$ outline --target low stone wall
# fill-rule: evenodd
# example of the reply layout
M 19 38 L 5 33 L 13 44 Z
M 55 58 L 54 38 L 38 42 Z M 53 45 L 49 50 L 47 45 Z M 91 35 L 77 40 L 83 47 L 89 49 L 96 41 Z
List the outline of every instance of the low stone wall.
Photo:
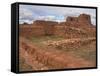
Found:
M 57 51 L 51 51 L 47 50 L 49 51 L 41 49 L 40 49 L 37 47 L 30 41 L 24 38 L 21 38 L 20 41 L 20 49 L 21 47 L 24 51 L 25 52 L 27 53 L 27 59 L 28 58 L 30 58 L 26 60 L 28 64 L 29 65 L 33 67 L 33 68 L 37 66 L 39 67 L 37 68 L 43 67 L 47 67 L 41 70 L 45 70 L 50 69 L 48 70 L 53 69 L 57 69 L 72 68 L 76 68 L 93 66 L 94 65 L 90 63 L 79 58 L 80 59 L 75 58 L 72 56 L 68 54 L 68 55 L 64 53 Z M 35 59 L 37 61 L 39 61 L 37 62 L 42 64 L 43 65 L 38 65 L 38 64 L 34 65 L 33 66 L 34 60 Z M 22 56 L 25 56 L 26 56 L 26 55 L 24 55 L 24 52 Z M 22 51 L 21 49 L 20 51 Z
M 67 68 L 68 67 L 67 63 L 69 62 L 67 61 L 66 61 L 63 59 L 55 55 L 51 52 L 47 52 L 39 49 L 35 47 L 34 46 L 34 45 L 26 41 L 25 39 L 25 42 L 23 38 L 23 41 L 20 41 L 20 47 L 24 49 L 23 50 L 29 54 L 31 57 L 32 55 L 31 61 L 32 59 L 33 58 L 39 62 L 46 66 L 50 69 L 58 69 Z M 21 50 L 20 49 L 20 51 L 21 51 Z M 23 56 L 24 56 L 24 55 L 23 54 Z M 34 61 L 33 62 L 34 64 Z

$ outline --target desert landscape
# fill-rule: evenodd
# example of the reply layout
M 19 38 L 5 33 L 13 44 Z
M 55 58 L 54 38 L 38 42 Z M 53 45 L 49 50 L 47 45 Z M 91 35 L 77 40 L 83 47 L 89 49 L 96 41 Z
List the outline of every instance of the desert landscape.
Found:
M 79 17 L 69 16 L 67 17 L 65 22 L 60 22 L 60 23 L 53 21 L 38 20 L 34 21 L 32 24 L 22 23 L 24 24 L 19 24 L 19 70 L 22 71 L 31 71 L 46 70 L 63 69 L 83 68 L 96 67 L 96 26 L 91 23 L 91 16 L 88 14 L 83 13 L 78 16 Z

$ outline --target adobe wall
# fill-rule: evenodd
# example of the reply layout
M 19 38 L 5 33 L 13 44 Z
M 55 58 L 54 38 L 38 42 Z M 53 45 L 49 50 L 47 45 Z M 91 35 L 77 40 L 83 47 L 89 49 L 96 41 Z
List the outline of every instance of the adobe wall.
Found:
M 19 34 L 22 36 L 26 37 L 30 37 L 31 35 L 31 37 L 34 36 L 41 36 L 45 34 L 44 29 L 42 26 L 33 26 L 25 25 L 21 25 L 19 28 Z
M 52 35 L 54 31 L 54 25 L 56 25 L 56 22 L 46 21 L 42 21 L 38 20 L 40 21 L 36 21 L 32 24 L 31 25 L 27 24 L 23 24 L 19 26 L 19 34 L 22 36 L 28 37 L 37 36 L 50 35 Z
M 91 24 L 91 19 L 90 15 L 84 14 L 80 14 L 78 18 L 78 22 L 84 24 Z
M 89 19 L 91 19 L 89 15 L 83 14 L 81 14 L 77 17 L 67 17 L 66 22 L 56 23 L 58 22 L 48 21 L 38 20 L 33 23 L 34 24 L 23 24 L 19 26 L 19 30 L 21 31 L 19 31 L 21 36 L 29 37 L 36 36 L 50 35 L 65 36 L 68 38 L 73 37 L 81 37 L 88 36 L 89 33 L 92 37 L 92 33 L 94 37 L 95 33 L 95 27 L 94 29 L 91 23 L 91 20 Z
M 65 22 L 61 22 L 63 23 L 60 23 L 54 26 L 54 31 L 53 35 L 62 36 L 66 35 L 65 34 L 65 31 L 66 27 Z

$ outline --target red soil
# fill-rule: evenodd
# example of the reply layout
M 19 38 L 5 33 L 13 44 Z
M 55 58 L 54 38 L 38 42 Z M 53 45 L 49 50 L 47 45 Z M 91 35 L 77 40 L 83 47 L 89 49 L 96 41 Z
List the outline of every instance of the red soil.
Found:
M 19 59 L 20 58 L 23 57 L 25 59 L 25 63 L 31 66 L 33 70 L 43 70 L 58 69 L 77 68 L 92 67 L 96 66 L 95 65 L 95 64 L 89 61 L 87 61 L 82 58 L 78 58 L 73 55 L 73 54 L 68 52 L 68 53 L 63 51 L 59 51 L 56 49 L 51 48 L 47 49 L 49 48 L 45 48 L 43 49 L 38 47 L 33 43 L 29 40 L 24 38 L 20 37 L 20 42 L 19 40 L 20 44 L 19 43 L 20 47 L 20 51 L 19 49 L 20 55 Z

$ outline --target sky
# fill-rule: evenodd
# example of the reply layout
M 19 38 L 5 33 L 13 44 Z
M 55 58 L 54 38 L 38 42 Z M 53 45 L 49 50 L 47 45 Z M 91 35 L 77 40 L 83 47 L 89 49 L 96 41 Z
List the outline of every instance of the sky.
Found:
M 30 24 L 34 22 L 36 20 L 41 20 L 50 21 L 63 22 L 67 20 L 65 19 L 69 16 L 75 16 L 76 17 L 80 15 L 81 14 L 86 13 L 84 14 L 89 14 L 91 17 L 91 21 L 93 25 L 96 25 L 96 9 L 90 8 L 92 9 L 88 8 L 81 8 L 67 7 L 61 7 L 47 6 L 41 6 L 37 5 L 39 6 L 35 5 L 19 5 L 19 23 L 21 24 L 25 22 Z

